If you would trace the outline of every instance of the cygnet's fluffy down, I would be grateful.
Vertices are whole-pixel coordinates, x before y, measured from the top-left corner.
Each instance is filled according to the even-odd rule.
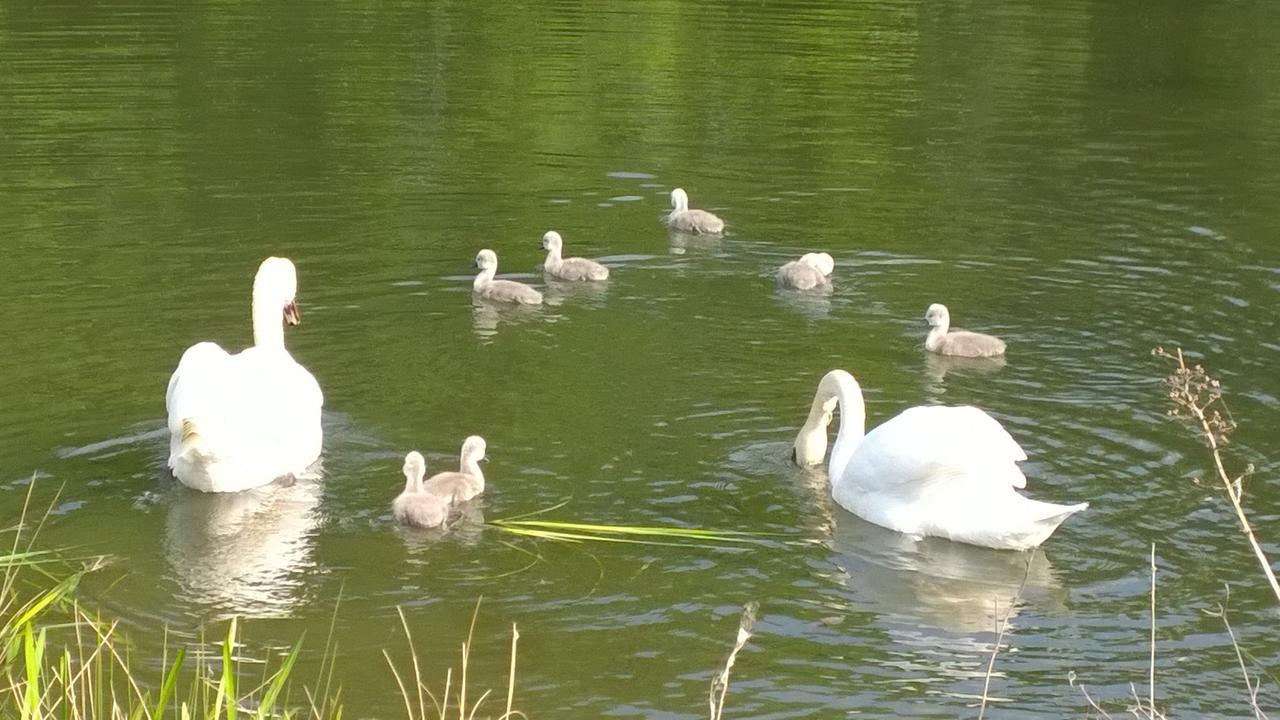
[[[669,229],[692,234],[719,234],[723,232],[725,225],[721,219],[712,213],[698,209],[690,209],[688,196],[682,188],[676,188],[671,193],[672,210],[665,219]]]
[[[781,287],[802,290],[809,290],[825,286],[830,282],[830,276],[834,269],[834,260],[828,253],[807,253],[797,260],[786,263],[777,271],[777,282]]]
[[[450,503],[466,502],[484,492],[485,486],[485,479],[478,463],[486,458],[486,442],[479,436],[469,436],[463,443],[460,455],[460,470],[439,473],[426,480],[424,487],[425,492],[445,500]]]
[[[925,320],[932,327],[925,341],[926,350],[943,355],[966,357],[993,357],[1005,355],[1006,343],[999,338],[990,335],[960,330],[951,330],[949,312],[944,305],[935,303],[930,305],[925,315]]]
[[[475,266],[481,270],[473,282],[473,292],[482,298],[497,302],[516,303],[526,305],[537,305],[543,302],[542,294],[531,286],[515,281],[493,279],[497,269],[497,256],[491,249],[483,249],[476,255]]]
[[[423,479],[426,469],[425,459],[418,451],[412,451],[406,455],[403,471],[406,480],[405,489],[393,502],[392,507],[393,517],[397,523],[425,528],[433,528],[442,526],[448,517],[450,504],[448,500],[437,495],[424,492]]]
[[[544,265],[545,272],[549,276],[569,281],[601,281],[608,278],[609,269],[596,261],[578,257],[562,258],[563,239],[557,231],[549,231],[542,237],[542,247],[548,252]]]

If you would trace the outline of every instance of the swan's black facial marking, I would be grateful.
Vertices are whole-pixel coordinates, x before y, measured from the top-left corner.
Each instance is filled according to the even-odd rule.
[[[287,324],[294,326],[300,324],[300,311],[296,303],[297,302],[290,302],[283,308],[284,319]]]

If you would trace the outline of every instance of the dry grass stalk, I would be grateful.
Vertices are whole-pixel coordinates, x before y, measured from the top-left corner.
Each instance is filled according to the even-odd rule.
[[[1225,604],[1219,603],[1216,611],[1205,610],[1204,612],[1211,616],[1220,618],[1223,622],[1235,652],[1239,666],[1243,676],[1248,693],[1250,705],[1254,713],[1255,720],[1268,720],[1268,716],[1259,706],[1257,697],[1261,684],[1261,679],[1252,677],[1245,662],[1244,656],[1227,616]],[[1230,585],[1225,585],[1228,602],[1230,595]]]
[[[1211,377],[1200,364],[1188,368],[1180,348],[1171,353],[1158,346],[1152,351],[1153,355],[1173,361],[1177,366],[1166,381],[1174,408],[1168,412],[1173,417],[1189,419],[1196,424],[1212,455],[1217,476],[1222,484],[1242,529],[1279,603],[1280,601],[1280,584],[1270,562],[1257,539],[1243,507],[1244,481],[1253,471],[1253,465],[1248,465],[1242,473],[1233,478],[1226,470],[1220,449],[1229,443],[1230,434],[1236,427],[1223,400],[1220,382]]]
[[[1003,618],[997,623],[995,640],[985,673],[983,689],[979,709],[978,720],[982,720],[985,714],[985,709],[989,701],[989,690],[995,662],[1009,618],[1017,602],[1009,605]],[[993,612],[995,617],[999,617],[998,606],[998,597],[993,602]]]
[[[1133,703],[1127,709],[1130,714],[1140,720],[1166,720],[1166,715],[1155,706],[1156,620],[1156,584],[1155,543],[1151,545],[1150,559],[1151,581],[1150,589],[1151,633],[1148,675],[1149,681],[1148,693],[1146,698],[1141,697],[1136,687],[1131,682],[1130,686]],[[1072,671],[1068,677],[1071,686],[1080,690],[1090,707],[1102,718],[1110,720],[1111,716],[1094,700],[1082,683],[1078,683],[1076,674]]]
[[[1151,582],[1150,589],[1150,611],[1151,629],[1149,671],[1149,685],[1148,706],[1154,714],[1155,710],[1155,670],[1156,648],[1156,577],[1157,567],[1155,561],[1155,543],[1152,543],[1150,557]]]
[[[996,658],[1011,615],[1020,600],[1029,576],[1031,564],[1039,548],[1032,551],[1027,557],[1023,576],[1018,588],[1007,609],[1005,614],[996,627],[996,636],[984,678],[983,692],[980,701],[978,720],[982,720],[984,716],[986,707],[990,700],[989,695],[990,682],[992,677]],[[998,598],[993,598],[993,617],[999,617],[998,606]]]
[[[752,601],[746,604],[741,617],[735,644],[727,658],[724,667],[713,679],[710,687],[709,700],[710,720],[722,720],[723,708],[729,684],[730,673],[736,661],[736,657],[752,636],[758,613],[758,602]]]

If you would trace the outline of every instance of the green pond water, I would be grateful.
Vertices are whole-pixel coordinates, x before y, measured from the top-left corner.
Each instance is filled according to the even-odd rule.
[[[85,582],[84,601],[121,621],[141,657],[164,642],[195,645],[230,615],[248,616],[246,656],[275,656],[306,632],[299,678],[313,677],[332,621],[348,717],[393,717],[403,711],[381,650],[406,658],[396,607],[405,609],[426,677],[439,686],[482,595],[471,679],[503,695],[511,623],[521,631],[516,705],[534,718],[705,718],[708,681],[730,648],[743,602],[760,602],[758,633],[737,661],[729,717],[972,717],[995,634],[993,601],[1006,608],[1023,578],[1025,556],[895,536],[834,507],[824,473],[793,469],[787,454],[822,372],[841,366],[860,378],[873,425],[914,404],[976,404],[994,414],[1026,449],[1030,495],[1055,502],[1091,501],[1034,556],[996,665],[989,718],[1083,716],[1072,670],[1096,697],[1122,699],[1147,679],[1150,543],[1158,545],[1158,698],[1177,717],[1253,717],[1222,621],[1203,613],[1227,597],[1240,642],[1275,675],[1280,664],[1280,616],[1192,433],[1170,420],[1153,345],[1183,346],[1222,379],[1236,422],[1232,466],[1255,463],[1248,507],[1272,557],[1280,557],[1280,173],[1280,16],[1269,2],[728,2],[502,3],[393,1],[362,4],[2,3],[0,19],[0,513],[14,519],[33,474],[40,502],[63,489],[42,541],[109,555],[114,563]],[[303,323],[286,340],[326,391],[323,478],[265,495],[210,497],[182,488],[166,471],[164,387],[184,348],[206,338],[236,350],[250,342],[249,285],[258,262],[273,253],[297,262]],[[404,452],[419,448],[441,470],[472,432],[489,440],[488,493],[443,539],[396,531],[389,521]],[[789,533],[743,550],[556,543],[515,538],[482,523],[563,503],[550,519]],[[613,275],[601,288],[547,287],[548,305],[521,313],[474,305],[469,286],[476,250],[495,248],[502,273],[541,285],[539,237],[550,228],[564,234],[567,252],[605,259]],[[944,362],[923,352],[925,307],[946,302],[957,325],[1002,335],[1011,347],[1006,365]],[[774,289],[773,269],[811,249],[836,257],[834,292],[805,298]],[[730,223],[722,240],[670,237],[660,222],[675,185]],[[1280,688],[1265,682],[1262,706],[1280,708]]]

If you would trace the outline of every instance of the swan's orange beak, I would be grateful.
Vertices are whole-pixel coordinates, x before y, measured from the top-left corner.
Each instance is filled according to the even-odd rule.
[[[296,302],[291,302],[284,307],[284,319],[287,324],[297,326],[300,322],[300,312]]]

